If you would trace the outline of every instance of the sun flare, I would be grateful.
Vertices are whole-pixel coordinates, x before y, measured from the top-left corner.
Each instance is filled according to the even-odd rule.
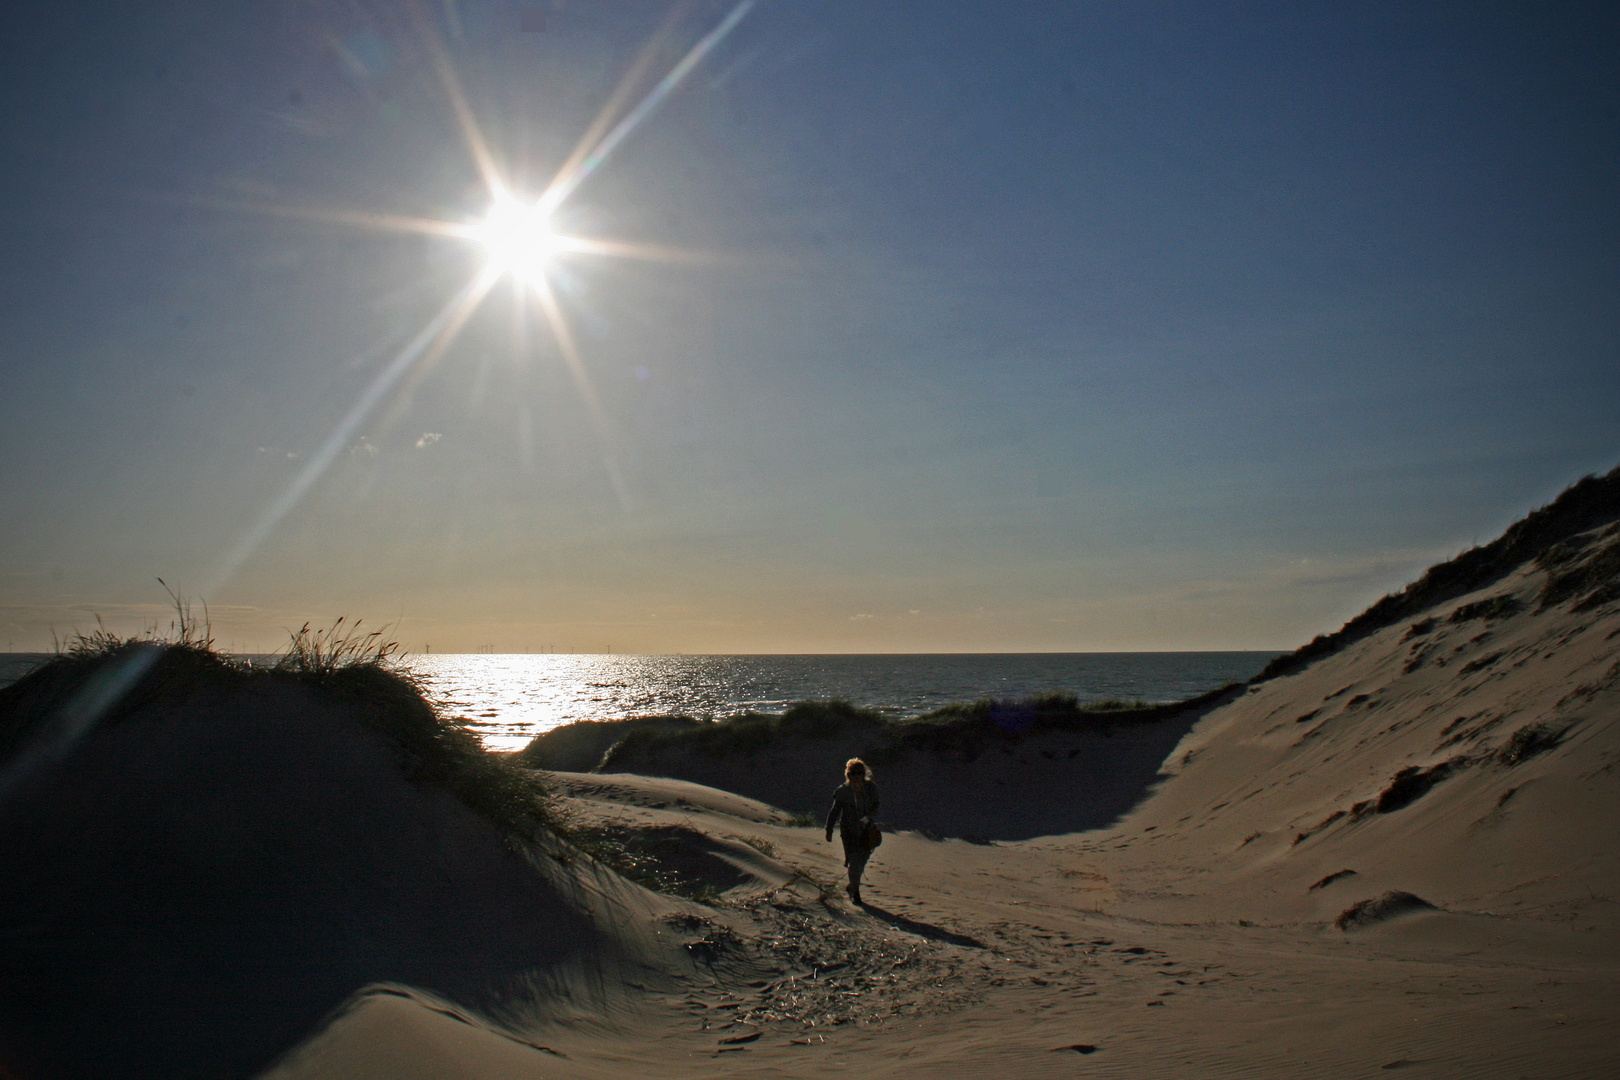
[[[563,239],[553,230],[549,213],[541,203],[528,203],[507,194],[495,199],[484,219],[468,227],[468,236],[482,247],[486,254],[486,273],[493,278],[509,274],[522,280],[533,282],[543,278],[553,259],[563,246]]]
[[[419,25],[420,35],[491,201],[482,219],[443,220],[369,211],[310,208],[263,201],[219,203],[229,208],[362,229],[446,237],[474,244],[483,249],[484,265],[370,382],[327,440],[227,556],[216,575],[216,584],[229,578],[247,561],[274,527],[302,499],[381,404],[408,378],[443,354],[501,277],[530,287],[517,290],[524,303],[535,302],[605,444],[610,427],[553,283],[562,254],[681,263],[708,261],[708,256],[666,247],[557,233],[552,215],[660,105],[753,8],[757,0],[738,0],[728,15],[693,46],[634,107],[620,114],[648,66],[639,61],[540,197],[531,201],[515,196],[477,122],[443,41],[428,24]],[[621,502],[629,506],[624,484],[609,453],[607,470]],[[644,61],[660,55],[651,45],[643,54]]]

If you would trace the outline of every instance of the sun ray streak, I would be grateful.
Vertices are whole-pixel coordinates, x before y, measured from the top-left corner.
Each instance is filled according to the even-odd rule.
[[[708,265],[725,265],[739,261],[736,257],[716,253],[685,250],[666,246],[560,235],[553,240],[555,250],[560,253],[576,253],[626,259],[685,264]]]
[[[149,642],[116,654],[107,668],[97,672],[74,692],[17,756],[0,768],[0,803],[42,771],[48,769],[64,758],[93,730],[124,695],[134,688],[164,651],[157,643]]]
[[[325,224],[338,224],[364,230],[437,236],[458,239],[468,239],[470,230],[466,224],[427,218],[378,212],[316,207],[301,207],[261,201],[203,197],[193,197],[183,200],[187,204],[203,208],[255,214],[285,219]]]
[[[741,0],[723,20],[697,43],[631,112],[624,117],[573,169],[559,176],[542,197],[541,206],[548,210],[559,206],[647,118],[703,59],[745,18],[757,0]]]
[[[556,175],[553,186],[563,177],[570,175],[592,151],[620,113],[656,59],[661,45],[671,32],[681,11],[681,4],[671,6],[663,22],[641,51],[630,69],[619,82],[613,93],[594,119]]]
[[[433,358],[448,345],[497,279],[492,274],[480,273],[450,300],[368,385],[346,415],[284,491],[264,512],[228,555],[203,592],[211,592],[219,588],[248,560],[283,517],[305,496],[397,382],[416,366]]]
[[[476,275],[415,335],[369,384],[317,451],[231,550],[203,591],[213,591],[234,575],[261,546],[270,533],[326,473],[334,460],[400,382],[430,363],[447,347],[499,278],[511,269],[497,261]],[[697,42],[630,112],[597,139],[628,98],[656,54],[657,37],[648,45],[534,209],[545,215],[565,201],[665,100],[750,12],[758,0],[740,0],[719,24]],[[604,447],[604,465],[623,509],[630,511],[629,491],[613,451],[612,428],[547,274],[539,272],[530,279],[549,328]],[[420,4],[413,4],[418,34],[456,118],[468,150],[494,203],[510,198],[508,185],[474,116],[446,48]],[[293,219],[393,232],[418,233],[469,240],[481,239],[480,226],[384,213],[295,207],[265,202],[205,200],[218,207]],[[708,262],[713,257],[651,245],[551,236],[557,249],[587,254],[675,262]]]
[[[454,112],[470,153],[491,197],[497,198],[506,192],[506,187],[489,146],[474,116],[447,51],[429,18],[419,4],[413,4],[418,36],[427,52],[436,74]]]
[[[606,440],[609,423],[598,398],[571,331],[548,279],[541,277],[534,280],[534,287],[547,322],[570,373],[600,433]]]
[[[577,388],[585,402],[603,446],[603,464],[622,510],[628,514],[632,508],[629,490],[613,449],[612,426],[598,398],[569,326],[548,280],[543,277],[535,280],[534,285],[542,310]]]

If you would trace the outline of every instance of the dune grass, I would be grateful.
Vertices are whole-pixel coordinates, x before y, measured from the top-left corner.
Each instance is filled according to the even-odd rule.
[[[410,781],[442,789],[491,823],[518,850],[550,837],[540,848],[563,861],[582,855],[649,889],[706,903],[717,902],[718,890],[672,858],[672,838],[636,830],[571,821],[550,798],[542,775],[516,757],[486,752],[471,731],[437,707],[419,678],[400,662],[400,648],[385,629],[371,630],[342,618],[322,629],[307,624],[291,634],[286,650],[271,665],[258,665],[215,651],[206,616],[193,619],[190,606],[172,593],[178,615],[165,633],[154,628],[129,638],[111,634],[99,620],[95,631],[57,641],[57,656],[0,691],[0,769],[43,739],[54,739],[58,720],[90,687],[111,682],[121,687],[82,734],[92,738],[94,729],[183,708],[197,696],[256,692],[290,684],[311,690],[346,716],[388,739],[400,749],[403,771]],[[134,672],[134,679],[111,678],[121,672]]]
[[[1126,714],[1133,715],[1158,708],[1157,704],[1141,699],[1111,698],[1083,701],[1073,694],[1051,693],[1021,698],[981,698],[972,702],[951,704],[906,721],[911,724],[933,724],[959,722],[989,722],[1006,731],[1014,732],[1037,726],[1044,728],[1075,725],[1090,726],[1087,722],[1102,719],[1117,723]]]
[[[911,718],[896,718],[840,700],[798,702],[780,714],[749,712],[716,721],[669,724],[666,718],[647,718],[640,723],[624,722],[621,735],[605,752],[596,768],[608,772],[641,754],[688,751],[716,758],[751,755],[798,740],[821,743],[836,741],[878,765],[917,750],[970,761],[987,746],[1046,732],[1105,731],[1120,725],[1154,722],[1191,709],[1207,708],[1237,692],[1242,684],[1233,684],[1185,701],[1162,704],[1122,699],[1083,701],[1073,694],[1049,694],[1013,699],[988,698],[948,706]],[[544,768],[538,738],[529,762]]]
[[[1320,635],[1293,652],[1274,659],[1251,681],[1255,684],[1293,673],[1379,630],[1415,616],[1439,604],[1497,582],[1527,562],[1535,559],[1552,572],[1541,606],[1576,596],[1579,610],[1620,597],[1620,542],[1600,550],[1610,554],[1574,561],[1563,584],[1554,585],[1570,538],[1620,519],[1620,467],[1602,476],[1588,475],[1566,489],[1549,504],[1531,512],[1490,543],[1470,549],[1431,568],[1400,592],[1388,594],[1333,633]]]
[[[1520,606],[1517,600],[1510,596],[1500,595],[1462,606],[1451,613],[1448,623],[1457,624],[1479,619],[1489,622],[1507,617],[1517,612]]]
[[[558,827],[557,834],[573,848],[625,878],[649,890],[679,897],[712,906],[720,900],[720,889],[685,865],[691,861],[690,853],[683,851],[680,836],[655,828],[640,828],[617,824],[585,824],[564,819]]]
[[[720,720],[678,728],[660,727],[642,727],[629,732],[617,746],[624,748],[650,742],[678,742],[682,745],[715,756],[753,753],[765,749],[785,737],[798,737],[816,740],[829,740],[846,737],[853,733],[880,728],[889,721],[877,711],[859,708],[846,701],[800,701],[779,715],[750,711]]]
[[[1566,731],[1554,728],[1544,723],[1534,723],[1519,727],[1494,755],[1500,765],[1510,767],[1515,766],[1562,744]]]
[[[254,691],[293,684],[313,691],[401,748],[404,771],[411,781],[440,788],[486,819],[513,843],[535,839],[554,822],[550,802],[540,775],[483,749],[473,732],[435,707],[418,678],[398,662],[399,646],[383,631],[366,631],[341,619],[325,630],[299,629],[275,664],[263,668],[215,651],[207,620],[192,618],[190,606],[172,593],[178,616],[166,635],[153,630],[129,638],[110,634],[98,620],[98,630],[58,643],[57,656],[0,691],[0,763],[12,760],[40,742],[59,738],[65,718],[81,729],[74,737],[92,737],[94,728],[118,724],[134,716],[181,710],[198,695]],[[112,685],[116,692],[97,694],[94,715],[75,718],[91,690]]]
[[[1585,544],[1569,541],[1553,546],[1537,557],[1538,564],[1549,573],[1539,599],[1542,608],[1571,600],[1575,611],[1584,611],[1620,599],[1620,525],[1615,525]]]
[[[597,767],[607,752],[629,732],[640,729],[677,729],[697,726],[701,721],[685,716],[653,716],[616,720],[595,721],[589,720],[573,722],[540,733],[512,758],[525,767],[564,772],[589,772]]]

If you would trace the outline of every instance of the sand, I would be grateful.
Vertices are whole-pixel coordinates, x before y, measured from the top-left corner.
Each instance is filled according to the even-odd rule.
[[[251,746],[207,736],[221,718],[203,709],[167,735],[125,725],[76,753],[53,784],[6,808],[0,834],[13,875],[3,895],[5,969],[53,1001],[0,1005],[4,1069],[18,1077],[120,1075],[315,1078],[901,1077],[1262,1076],[1611,1077],[1620,1067],[1620,604],[1539,603],[1548,572],[1529,562],[1488,587],[1457,598],[1130,743],[1162,755],[1129,802],[1049,763],[1105,753],[1091,734],[1026,740],[980,763],[902,761],[884,799],[896,822],[926,811],[928,831],[895,829],[873,857],[861,908],[842,895],[839,849],[775,804],[686,779],[619,773],[554,773],[552,787],[571,822],[636,838],[696,899],[649,891],[555,844],[516,854],[464,808],[389,771],[387,748],[322,719],[319,703],[301,703],[298,740],[280,737],[287,702],[265,702]],[[128,911],[133,878],[187,898]],[[176,814],[174,777],[182,775],[208,812]],[[136,944],[196,939],[181,955],[142,959]],[[130,769],[160,772],[168,785],[142,803]],[[55,1033],[22,1030],[25,1018],[51,1017]],[[1092,813],[1100,825],[1045,831]],[[45,981],[44,964],[81,965]]]
[[[611,1021],[535,1023],[525,1033],[552,1050],[520,1052],[473,1026],[394,1000],[362,1003],[267,1077],[416,1075],[364,1070],[365,1053],[407,1033],[445,1056],[426,1076],[894,1076],[1162,1077],[1168,1075],[1542,1077],[1614,1076],[1620,1067],[1620,844],[1620,677],[1620,611],[1535,610],[1545,573],[1531,564],[1488,589],[1441,604],[1424,634],[1404,622],[1208,713],[1166,757],[1162,781],[1123,819],[1104,829],[985,844],[895,832],[872,859],[863,909],[838,891],[839,857],[817,828],[791,827],[774,808],[683,781],[627,775],[557,774],[557,785],[580,817],[714,839],[714,881],[727,887],[717,905],[683,905],[692,922],[668,924],[686,953],[665,969],[675,985],[646,986]],[[1561,733],[1560,744],[1512,765],[1496,754],[1530,723]],[[1395,891],[1422,899],[1406,909],[1337,927],[1342,912]],[[1459,607],[1498,596],[1514,598],[1517,613],[1449,622]],[[962,825],[983,827],[970,787],[952,772]],[[1030,800],[1086,799],[1084,789],[1031,788]],[[355,1055],[337,1072],[316,1062],[338,1052]],[[1437,781],[1394,784],[1402,770]]]

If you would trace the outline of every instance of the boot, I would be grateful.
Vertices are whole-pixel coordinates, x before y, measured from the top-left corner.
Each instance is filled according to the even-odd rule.
[[[859,884],[850,884],[845,887],[853,903],[860,906],[862,903],[860,888]]]

